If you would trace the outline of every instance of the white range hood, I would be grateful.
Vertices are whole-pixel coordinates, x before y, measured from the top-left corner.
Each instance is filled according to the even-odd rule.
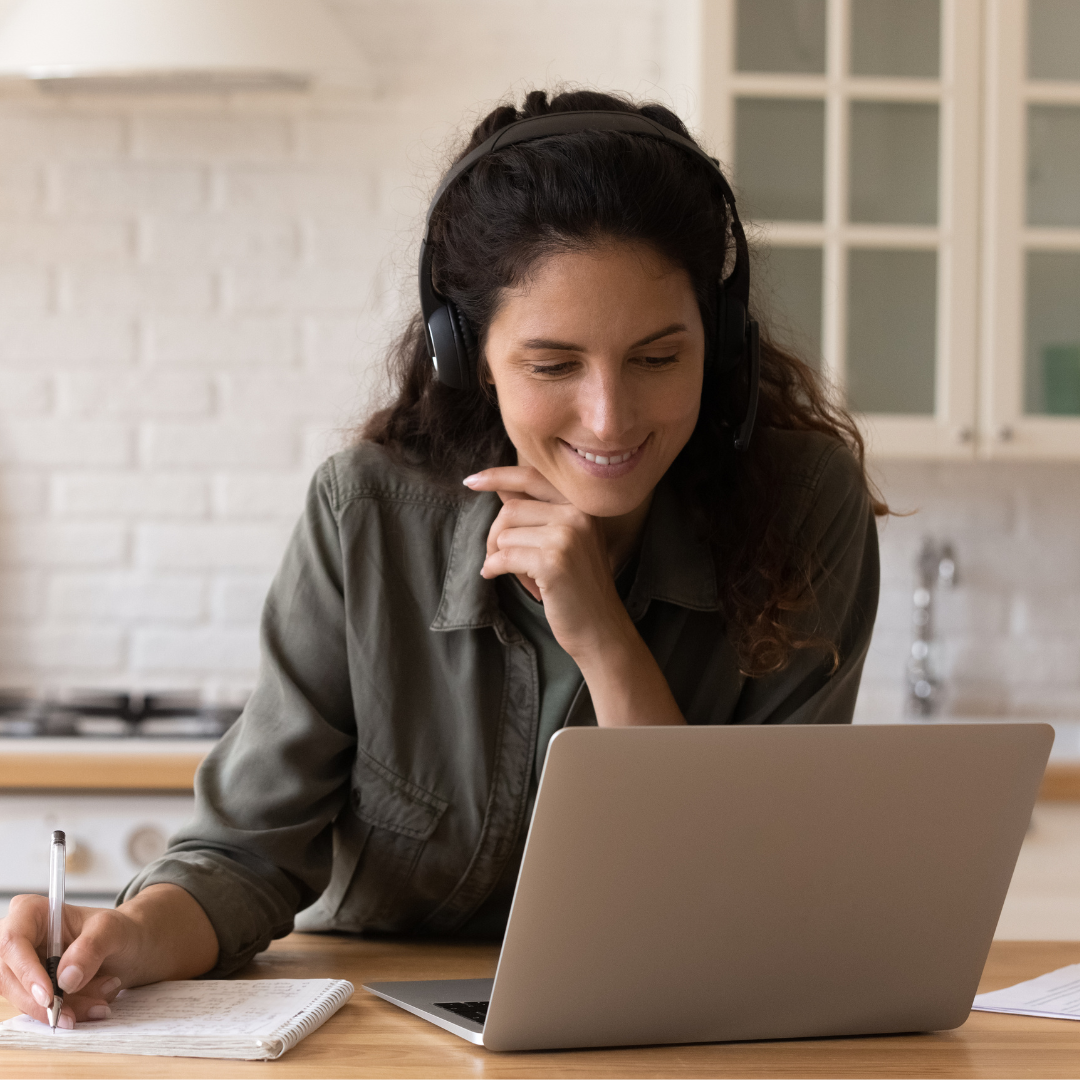
[[[318,80],[362,86],[367,83],[368,66],[334,14],[319,0],[19,0],[0,28],[0,78],[31,79],[48,89],[135,90],[200,90],[301,89]]]

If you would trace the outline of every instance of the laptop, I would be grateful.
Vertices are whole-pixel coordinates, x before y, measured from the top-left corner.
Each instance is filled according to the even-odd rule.
[[[551,739],[495,978],[371,983],[363,988],[475,1044],[500,1051],[858,1035],[951,1029],[967,1020],[1053,741],[1049,724],[1001,724],[565,728]]]

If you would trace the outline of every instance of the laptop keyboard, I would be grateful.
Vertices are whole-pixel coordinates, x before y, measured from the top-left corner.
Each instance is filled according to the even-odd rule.
[[[451,1002],[433,1003],[435,1007],[472,1021],[481,1025],[485,1024],[489,1001],[465,1001],[463,1002]]]

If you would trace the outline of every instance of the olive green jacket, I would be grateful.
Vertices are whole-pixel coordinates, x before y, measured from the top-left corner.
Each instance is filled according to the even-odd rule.
[[[262,661],[256,687],[241,717],[198,770],[196,817],[171,841],[170,850],[131,881],[121,900],[156,882],[175,882],[195,897],[208,914],[221,945],[216,975],[232,971],[293,927],[451,936],[465,924],[494,888],[524,829],[537,744],[540,690],[534,649],[500,609],[495,584],[480,577],[487,532],[501,505],[495,493],[454,492],[367,443],[323,463],[266,602],[261,628]],[[741,675],[725,630],[712,555],[690,526],[684,508],[666,481],[658,486],[647,521],[635,581],[624,603],[662,669],[685,718],[691,724],[850,723],[877,604],[878,558],[874,521],[859,467],[845,447],[818,434],[760,431],[755,436],[788,465],[784,506],[791,535],[819,555],[817,624],[840,645],[839,670],[821,650],[798,650],[785,670],[756,680]],[[596,723],[585,686],[572,703],[567,724]]]

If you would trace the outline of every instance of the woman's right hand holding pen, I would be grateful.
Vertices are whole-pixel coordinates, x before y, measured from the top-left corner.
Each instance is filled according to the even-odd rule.
[[[110,1015],[109,1005],[121,988],[169,979],[189,978],[209,970],[217,960],[217,938],[204,911],[188,892],[172,884],[151,885],[115,910],[64,904],[64,940],[67,944],[58,967],[58,981],[65,994],[58,1027],[72,1028],[76,1021],[104,1019]],[[33,1018],[48,1023],[47,1010],[52,998],[52,984],[44,964],[48,924],[48,897],[23,894],[12,899],[8,915],[0,921],[0,992],[11,1004]]]

